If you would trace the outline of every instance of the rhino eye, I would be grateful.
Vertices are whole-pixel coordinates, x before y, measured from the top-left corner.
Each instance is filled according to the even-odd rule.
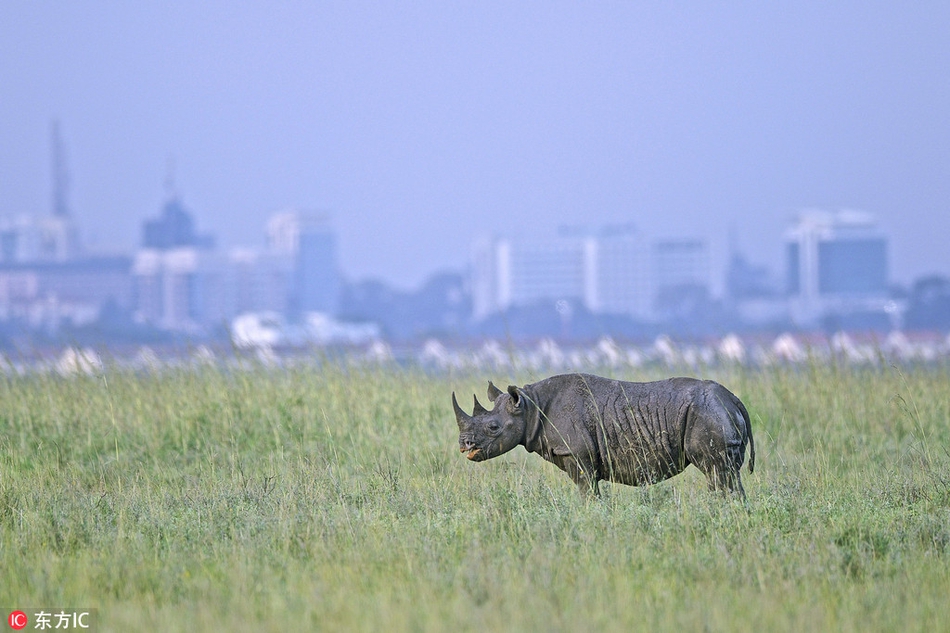
[[[490,422],[488,425],[489,430],[492,432],[497,432],[500,428],[500,424],[497,422]]]

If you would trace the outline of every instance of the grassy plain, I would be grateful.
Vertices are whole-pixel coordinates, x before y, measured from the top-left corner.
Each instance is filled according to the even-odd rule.
[[[38,375],[0,378],[0,606],[96,607],[103,631],[475,630],[950,631],[950,370],[946,368],[854,368],[818,363],[799,367],[758,369],[714,368],[701,372],[730,386],[750,409],[757,446],[757,472],[743,471],[748,505],[705,492],[705,481],[694,467],[675,479],[645,489],[603,484],[604,499],[584,504],[565,474],[521,449],[488,463],[470,464],[459,454],[449,392],[484,394],[488,377],[500,384],[533,382],[539,375],[458,375],[334,364],[295,369],[234,371],[210,366],[145,374],[114,370],[98,376]],[[676,373],[658,368],[601,374],[644,381]]]

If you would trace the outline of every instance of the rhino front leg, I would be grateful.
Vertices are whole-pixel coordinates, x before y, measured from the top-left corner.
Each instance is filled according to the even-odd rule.
[[[599,486],[599,481],[592,464],[577,460],[574,456],[565,456],[559,465],[567,473],[578,488],[578,491],[585,500],[596,498],[600,497]]]
[[[600,498],[599,484],[598,480],[594,479],[582,484],[578,484],[580,493],[585,500],[595,499]]]

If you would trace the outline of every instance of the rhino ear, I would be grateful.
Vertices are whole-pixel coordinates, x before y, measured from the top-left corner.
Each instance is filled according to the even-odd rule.
[[[496,400],[498,396],[502,395],[503,392],[499,389],[490,381],[489,381],[487,394],[489,399],[492,401]]]
[[[510,397],[509,408],[512,413],[520,413],[523,408],[523,393],[517,386],[509,385],[507,390]]]
[[[474,398],[474,404],[473,415],[477,416],[484,414],[488,412],[480,403],[477,399],[477,396],[473,396]]]

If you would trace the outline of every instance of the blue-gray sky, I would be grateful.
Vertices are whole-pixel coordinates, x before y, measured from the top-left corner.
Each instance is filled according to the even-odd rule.
[[[0,4],[0,215],[50,212],[50,121],[59,119],[67,153],[71,206],[86,240],[98,247],[131,251],[139,241],[141,221],[159,212],[169,156],[174,158],[176,184],[202,231],[214,232],[223,246],[262,245],[266,217],[288,206],[330,210],[338,231],[341,269],[351,279],[376,277],[411,288],[437,269],[465,267],[472,237],[489,231],[547,235],[559,224],[634,222],[648,238],[707,236],[720,263],[732,228],[747,256],[781,273],[782,232],[797,208],[856,208],[874,213],[890,238],[891,277],[901,283],[930,272],[950,273],[950,3],[851,2],[774,3],[536,2],[363,3],[353,2],[58,2],[7,0]]]

